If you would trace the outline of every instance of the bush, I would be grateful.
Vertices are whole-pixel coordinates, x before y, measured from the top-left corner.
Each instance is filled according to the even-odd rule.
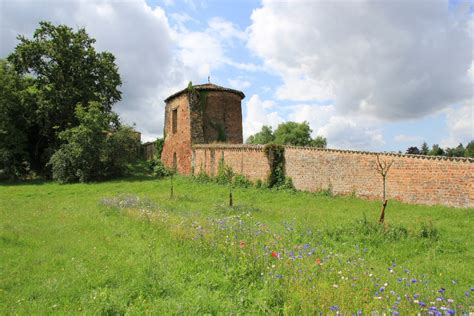
[[[201,168],[199,172],[195,178],[196,181],[202,183],[207,183],[212,182],[212,178]]]
[[[252,186],[252,182],[246,177],[244,175],[238,174],[237,174],[234,179],[234,185],[237,187],[248,188]]]
[[[53,178],[61,183],[76,182],[84,182],[120,176],[127,170],[127,164],[135,160],[138,156],[140,148],[139,139],[130,127],[120,125],[118,118],[115,114],[103,112],[100,103],[92,102],[87,111],[80,105],[76,110],[76,116],[79,122],[78,126],[65,130],[59,134],[60,139],[64,142],[60,147],[51,157],[49,164],[52,169]]]
[[[231,167],[226,165],[223,159],[220,159],[218,167],[218,173],[215,179],[215,181],[219,184],[224,185],[231,184],[233,178],[235,174],[232,169]]]
[[[170,170],[165,166],[164,165],[161,160],[157,159],[155,159],[154,162],[153,171],[153,175],[158,178],[161,178],[166,177],[170,175]]]

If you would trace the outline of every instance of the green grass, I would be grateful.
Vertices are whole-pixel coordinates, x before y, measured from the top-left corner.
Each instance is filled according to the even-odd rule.
[[[104,183],[64,185],[39,181],[0,185],[0,314],[69,314],[73,313],[100,314],[314,314],[320,311],[327,313],[335,306],[345,314],[356,313],[358,309],[368,312],[390,313],[396,304],[401,314],[427,311],[430,306],[455,310],[461,312],[473,311],[474,243],[472,236],[474,210],[410,205],[390,201],[386,213],[386,227],[376,224],[381,203],[349,197],[334,197],[301,192],[285,192],[251,188],[234,190],[235,208],[226,208],[228,190],[225,186],[197,183],[181,176],[175,179],[176,198],[169,200],[169,179],[155,180],[143,176]],[[443,294],[437,293],[440,288],[447,289]],[[435,301],[439,296],[445,301]]]

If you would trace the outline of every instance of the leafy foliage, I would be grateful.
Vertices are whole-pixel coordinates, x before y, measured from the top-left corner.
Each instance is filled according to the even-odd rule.
[[[451,157],[464,157],[465,149],[462,143],[460,143],[457,147],[453,148],[446,148],[445,152],[446,156]]]
[[[53,178],[61,183],[76,182],[83,182],[102,179],[122,175],[126,169],[126,164],[137,158],[139,151],[139,141],[131,128],[119,124],[118,117],[112,113],[103,113],[100,103],[92,102],[87,110],[79,105],[76,110],[76,116],[80,125],[66,130],[59,134],[60,139],[64,142],[52,156],[50,162],[52,168]]]
[[[413,147],[409,147],[406,151],[406,154],[411,154],[418,155],[420,154],[420,150],[415,146],[411,146]]]
[[[311,142],[311,133],[312,131],[307,122],[300,123],[294,122],[287,122],[285,123],[281,123],[275,131],[275,143],[285,145],[305,146],[309,146]]]
[[[265,144],[274,143],[283,145],[306,146],[321,148],[325,148],[327,146],[327,142],[326,138],[319,136],[313,139],[311,137],[312,130],[310,128],[308,122],[299,123],[295,122],[287,122],[279,125],[277,129],[273,132],[271,126],[262,126],[261,131],[251,136],[247,139],[246,143],[251,144]]]
[[[474,140],[473,140],[469,142],[465,149],[464,156],[467,157],[474,157]]]
[[[271,126],[269,126],[263,125],[261,131],[255,134],[256,135],[252,135],[247,139],[246,143],[251,144],[266,144],[274,142],[275,138],[274,134],[273,136],[273,131]]]
[[[429,153],[429,155],[436,156],[441,156],[445,154],[444,150],[437,144],[433,144],[433,145]]]
[[[284,146],[277,144],[268,144],[264,147],[264,151],[267,157],[270,169],[268,177],[267,182],[268,187],[272,188],[273,187],[278,188],[283,187],[287,187],[291,182],[286,181],[285,174]]]
[[[114,56],[107,52],[97,53],[94,48],[95,40],[89,37],[84,28],[75,32],[67,26],[61,25],[56,26],[48,22],[40,22],[39,28],[35,32],[31,40],[23,36],[18,36],[19,43],[12,54],[8,57],[8,61],[12,64],[16,72],[22,76],[30,76],[33,83],[32,108],[28,111],[30,124],[23,127],[24,131],[28,131],[28,150],[35,168],[42,169],[52,154],[61,145],[60,133],[79,124],[78,119],[75,114],[77,105],[81,105],[86,110],[89,106],[90,102],[97,101],[102,112],[110,114],[112,105],[121,99],[121,92],[116,88],[122,84]]]
[[[0,59],[0,177],[17,178],[25,175],[29,169],[29,155],[27,149],[28,136],[24,126],[29,126],[29,119],[27,116],[28,111],[23,100],[25,99],[25,89],[31,84],[30,80],[22,78],[15,72],[12,69],[11,65]]]

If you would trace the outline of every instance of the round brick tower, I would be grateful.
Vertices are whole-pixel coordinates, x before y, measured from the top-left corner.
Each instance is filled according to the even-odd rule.
[[[173,94],[166,99],[164,133],[164,145],[162,155],[162,161],[168,167],[175,167],[180,174],[191,174],[192,144],[227,143],[239,144],[243,143],[241,101],[245,96],[243,92],[208,83],[200,85],[194,85]]]

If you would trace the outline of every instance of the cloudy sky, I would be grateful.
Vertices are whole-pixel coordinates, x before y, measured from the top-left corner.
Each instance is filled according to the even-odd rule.
[[[241,90],[247,95],[243,101],[244,137],[259,131],[262,125],[276,126],[283,121],[308,121],[314,134],[327,137],[329,147],[381,151],[402,150],[425,141],[443,146],[454,146],[474,139],[474,3],[470,1],[404,0],[399,1],[341,0],[307,1],[153,0],[98,1],[94,0],[0,0],[0,58],[4,58],[15,48],[17,34],[31,36],[41,19],[68,25],[76,29],[84,27],[97,41],[95,49],[110,51],[116,56],[122,78],[123,100],[114,107],[126,123],[135,123],[146,141],[162,135],[164,100],[170,94],[185,87],[188,82],[205,83],[210,74],[212,83]]]

